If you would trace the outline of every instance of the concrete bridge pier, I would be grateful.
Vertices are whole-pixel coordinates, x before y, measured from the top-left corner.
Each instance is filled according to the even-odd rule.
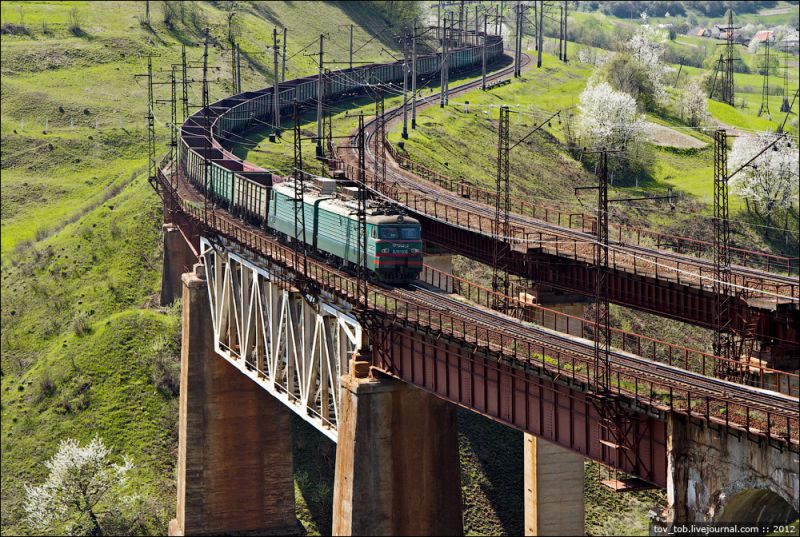
[[[796,521],[800,509],[800,455],[784,446],[772,446],[763,438],[748,438],[745,433],[726,432],[724,428],[673,414],[668,419],[668,476],[667,489],[668,507],[662,525],[699,523],[779,525]]]
[[[551,310],[581,319],[585,317],[586,312],[589,302],[587,297],[563,292],[543,285],[536,285],[533,290],[522,294],[518,297],[521,301],[542,306]],[[582,324],[579,320],[536,311],[532,309],[524,312],[523,319],[532,322],[536,322],[553,329],[579,337],[586,337],[582,328]]]
[[[524,522],[525,536],[585,535],[584,480],[584,460],[581,455],[527,433],[523,437],[524,479],[524,502],[525,507]]]
[[[192,267],[197,261],[197,256],[185,239],[178,226],[171,223],[166,223],[162,226],[163,238],[163,252],[162,281],[160,297],[160,304],[164,306],[169,305],[182,297],[182,274],[192,271]]]
[[[183,291],[181,377],[179,432],[177,516],[169,524],[169,535],[270,534],[299,534],[301,529],[295,514],[290,410],[215,352],[213,330],[203,264],[196,264],[193,273],[183,274]]]
[[[389,378],[357,378],[347,375],[341,378],[341,401],[334,487],[333,535],[463,535],[462,507],[456,415],[455,406],[411,385]]]
[[[429,246],[425,250],[423,261],[424,264],[433,268],[440,272],[425,271],[420,277],[427,283],[448,292],[452,293],[454,289],[453,281],[445,275],[453,276],[453,269],[452,254],[444,250]]]

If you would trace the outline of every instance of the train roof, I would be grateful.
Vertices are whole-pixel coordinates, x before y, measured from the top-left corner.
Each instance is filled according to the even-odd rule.
[[[312,204],[319,202],[320,208],[350,218],[355,218],[358,207],[358,200],[348,199],[332,195],[323,195],[313,188],[305,187],[303,195],[304,202]],[[380,204],[372,200],[367,200],[367,223],[376,225],[395,224],[419,224],[418,220],[405,214],[393,207],[388,207],[384,204]],[[273,186],[273,189],[290,198],[294,198],[294,181],[289,180]]]

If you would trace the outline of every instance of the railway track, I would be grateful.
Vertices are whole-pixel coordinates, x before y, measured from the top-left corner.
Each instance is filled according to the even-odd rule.
[[[441,329],[461,323],[492,328],[495,334],[501,333],[522,343],[528,342],[554,355],[558,353],[576,358],[579,363],[591,364],[595,347],[591,341],[566,335],[526,323],[492,310],[485,309],[473,304],[419,284],[412,284],[406,287],[370,286],[376,296],[386,304],[394,300],[403,303],[407,312],[416,307],[424,311],[436,311],[446,318],[444,325],[431,327]],[[769,414],[775,419],[796,420],[798,399],[782,394],[705,376],[627,353],[611,350],[611,370],[617,377],[638,379],[642,390],[649,382],[657,386],[672,386],[675,391],[675,409],[680,409],[681,392],[690,393],[693,401],[708,397],[715,401],[718,409],[726,402],[739,406],[744,400],[754,416],[758,413]],[[213,211],[211,230],[231,238],[233,230],[258,236],[263,244],[269,245],[276,261],[297,272],[301,272],[302,257],[296,258],[291,248],[279,242],[277,238],[265,234],[264,230],[243,222],[224,210],[217,209]],[[321,259],[308,257],[309,274],[325,274],[327,278],[334,276],[339,282],[340,289],[357,289],[356,277],[346,271],[334,268]],[[195,208],[198,215],[202,213],[203,196],[184,180],[178,180],[177,194],[184,203]],[[545,369],[550,369],[553,375],[565,373],[563,366],[544,363]],[[487,338],[473,343],[492,348],[496,346],[486,332]],[[633,400],[637,398],[633,390],[622,389],[621,394]],[[656,409],[667,410],[671,407],[663,401]],[[652,402],[640,397],[640,404],[653,406]],[[793,438],[798,432],[796,426],[790,431]],[[520,364],[531,363],[527,360],[520,359]],[[573,371],[577,379],[582,376]]]
[[[712,261],[668,251],[616,241],[609,241],[616,268],[625,269],[631,267],[636,271],[657,277],[680,281],[705,288],[713,287],[714,265]],[[769,272],[750,267],[735,265],[732,271],[734,290],[744,292],[745,296],[764,298],[777,303],[789,302],[799,304],[797,277]],[[453,209],[458,213],[469,213],[491,220],[495,219],[495,209],[485,204],[463,198],[450,191],[423,180],[394,164],[386,167],[387,179],[392,181],[406,192],[414,193],[423,198],[434,200]],[[566,252],[574,252],[574,257],[591,264],[593,262],[595,237],[591,234],[518,214],[510,213],[510,224],[519,228],[528,236],[536,235],[557,241],[571,242],[575,245],[574,249],[543,246],[542,250],[555,255],[562,255]],[[377,119],[373,118],[365,124],[368,169],[374,164],[373,140],[376,133]],[[481,83],[479,79],[449,89],[452,94],[459,94],[480,87]],[[496,81],[513,75],[513,66],[488,75],[486,79]],[[391,124],[400,118],[402,111],[401,105],[386,112],[387,122]],[[418,107],[431,106],[439,97],[434,94],[418,99]],[[353,163],[358,161],[355,150],[351,149],[347,154]],[[523,54],[523,69],[530,64],[530,58]],[[529,244],[536,245],[538,241],[532,240]],[[401,201],[399,193],[394,201]],[[539,239],[539,243],[552,242]],[[451,217],[445,212],[445,220]]]
[[[798,398],[724,380],[706,376],[645,358],[612,349],[610,353],[611,364],[614,368],[633,371],[640,375],[644,375],[661,384],[667,382],[691,391],[698,396],[714,397],[722,393],[731,398],[745,398],[763,409],[790,415],[797,412]],[[533,325],[495,311],[488,310],[421,284],[411,284],[408,290],[400,291],[407,297],[418,296],[425,302],[474,322],[486,323],[520,339],[540,343],[545,343],[555,349],[578,355],[589,361],[593,359],[593,342]]]
[[[516,341],[531,343],[554,354],[561,353],[574,357],[573,363],[590,364],[594,354],[593,343],[522,323],[515,319],[418,286],[407,289],[370,285],[370,308],[381,312],[390,319],[405,315],[404,322],[432,328],[464,341],[466,345],[492,349],[517,360]],[[613,351],[611,365],[612,370],[628,379],[639,379],[641,386],[659,386],[663,394],[668,388],[671,406],[673,400],[680,403],[680,392],[688,393],[690,412],[692,397],[706,397],[706,410],[710,398],[715,405],[728,404],[786,420],[788,434],[784,436],[774,429],[765,433],[794,444],[798,432],[796,407],[797,399],[753,387],[711,378],[619,351]],[[173,176],[174,165],[167,163],[158,173],[166,195],[170,196],[187,223],[199,233],[222,236],[286,268],[287,273],[302,274],[297,253],[258,227],[242,220],[224,210],[204,211],[204,196],[188,183],[181,166]],[[323,289],[353,304],[359,304],[356,277],[332,267],[323,260],[308,258],[309,276]],[[428,194],[440,196],[446,194],[426,185],[421,187],[417,179],[392,170],[393,177]],[[488,75],[492,81],[513,75],[510,67]],[[474,80],[451,90],[457,93],[478,87],[481,80]],[[653,398],[651,393],[649,402],[641,397],[640,404],[664,408],[665,402]],[[551,233],[565,233],[565,229],[550,225],[538,228]],[[450,194],[453,202],[464,203],[463,207],[476,208],[473,204]],[[513,351],[503,343],[503,336],[515,340]],[[420,99],[420,105],[430,104],[436,96]],[[559,361],[557,365],[563,374],[570,374]],[[572,230],[568,230],[574,238],[586,236]],[[530,352],[519,359],[530,364]],[[374,135],[374,120],[370,125],[369,137]],[[516,215],[515,221],[527,222],[526,218]],[[578,381],[580,376],[574,369],[571,376]],[[524,66],[530,63],[530,57],[523,56]],[[172,190],[173,181],[177,178],[178,190]],[[193,125],[193,132],[196,137],[199,125]],[[476,207],[485,212],[485,205]],[[677,395],[672,398],[673,387]],[[400,109],[391,112],[396,115]],[[623,395],[630,397],[630,391]]]

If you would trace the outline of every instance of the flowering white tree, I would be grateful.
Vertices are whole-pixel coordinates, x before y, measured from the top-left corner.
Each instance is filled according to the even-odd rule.
[[[583,143],[593,147],[605,147],[609,149],[619,149],[630,144],[642,133],[644,126],[643,116],[638,113],[635,99],[628,94],[614,89],[606,82],[600,83],[590,83],[580,95],[580,103],[578,107],[580,113],[577,125],[577,131]]]
[[[681,106],[685,113],[686,118],[691,126],[697,126],[706,121],[709,117],[705,91],[701,86],[697,79],[691,79],[682,92],[681,97]]]
[[[797,148],[792,145],[790,138],[785,137],[757,158],[749,165],[733,176],[730,181],[731,191],[746,199],[748,209],[764,219],[767,225],[771,224],[773,215],[781,207],[787,207],[791,201],[798,202],[798,163]],[[781,135],[768,132],[753,134],[746,134],[735,138],[728,164],[730,172],[733,173]]]
[[[628,49],[633,57],[645,70],[652,85],[656,102],[663,103],[667,97],[664,80],[668,68],[662,61],[668,39],[668,33],[648,23],[646,13],[641,13],[642,23],[628,42]]]
[[[61,441],[58,452],[45,465],[50,471],[45,483],[37,486],[26,485],[27,502],[25,508],[28,522],[32,528],[43,533],[103,535],[102,519],[108,512],[117,508],[119,503],[126,500],[120,497],[121,488],[125,485],[127,473],[133,465],[126,457],[121,465],[109,461],[110,450],[96,437],[82,448],[74,438]]]

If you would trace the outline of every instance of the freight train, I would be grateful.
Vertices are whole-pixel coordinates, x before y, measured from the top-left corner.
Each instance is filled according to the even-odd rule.
[[[281,177],[238,158],[225,148],[243,132],[267,123],[272,123],[274,91],[272,87],[256,91],[247,91],[218,101],[190,116],[181,127],[178,154],[181,171],[187,181],[218,205],[240,218],[278,234],[300,240],[295,234],[294,211],[299,202],[294,199],[294,185]],[[416,278],[422,266],[420,223],[395,209],[369,202],[367,212],[368,268],[379,280],[403,284]],[[302,195],[306,218],[305,235],[307,243],[322,255],[350,264],[356,260],[357,219],[352,199],[342,198],[338,193],[309,190]],[[321,85],[315,75],[280,83],[278,94],[280,113],[285,114],[295,105],[307,105],[317,101],[320,85],[325,100],[331,101],[366,92],[370,86],[402,82],[403,64],[399,61],[327,72]],[[454,72],[480,65],[483,58],[482,36],[466,31],[461,37],[461,44],[449,43],[448,68]],[[438,73],[441,65],[441,54],[426,54],[417,57],[417,77],[425,80]],[[503,54],[502,37],[487,36],[485,54],[489,62]]]

